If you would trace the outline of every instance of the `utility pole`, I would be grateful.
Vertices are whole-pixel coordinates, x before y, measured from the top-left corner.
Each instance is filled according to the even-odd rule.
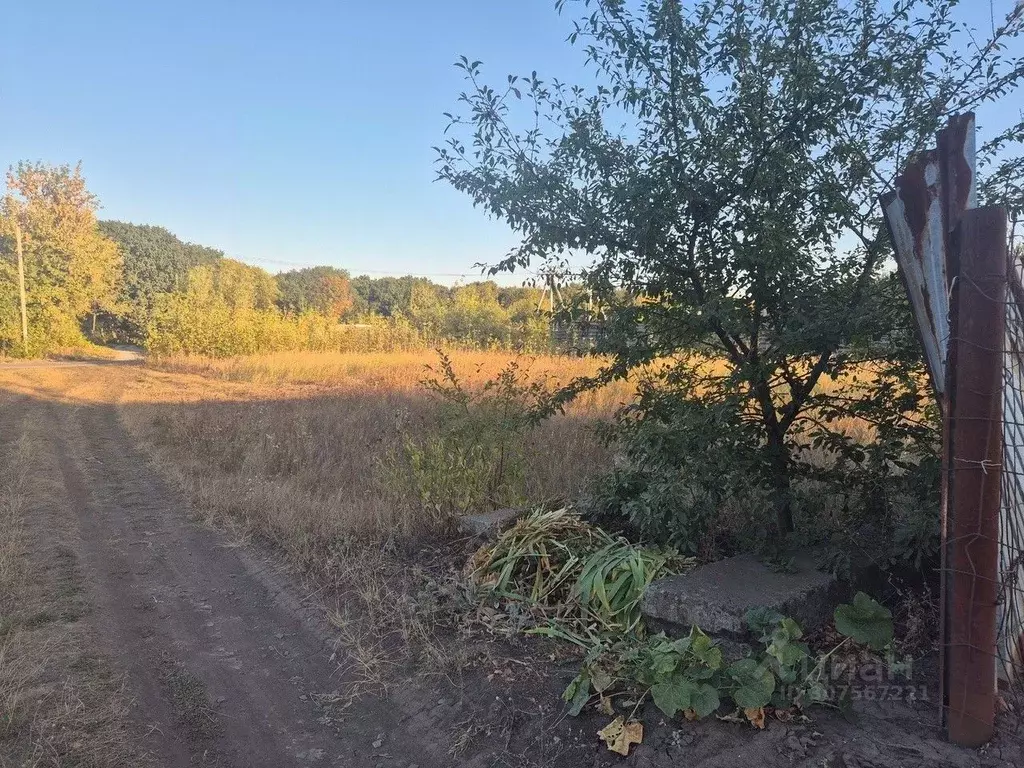
[[[21,319],[23,347],[26,358],[29,354],[28,339],[28,330],[26,301],[25,276],[23,250],[23,239],[17,210],[14,213],[14,228],[18,269]]]
[[[562,296],[557,284],[557,275],[553,272],[548,272],[541,275],[544,279],[544,287],[538,303],[537,312],[542,308],[545,298],[549,300],[549,312],[554,315],[554,307],[556,298],[561,306],[562,300]]]

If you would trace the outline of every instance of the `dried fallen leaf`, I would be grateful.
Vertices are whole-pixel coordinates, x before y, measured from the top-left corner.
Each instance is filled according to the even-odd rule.
[[[599,737],[605,742],[609,750],[628,757],[630,745],[641,743],[643,738],[643,724],[637,721],[626,722],[622,716],[618,716],[604,728],[598,732]]]
[[[751,724],[760,729],[765,729],[765,711],[763,707],[757,707],[755,708],[745,708],[744,713]]]
[[[744,718],[740,716],[738,711],[732,712],[723,715],[716,715],[717,719],[724,722],[739,723],[745,722]]]

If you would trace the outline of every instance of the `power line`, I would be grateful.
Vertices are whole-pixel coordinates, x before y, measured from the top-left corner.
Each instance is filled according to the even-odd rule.
[[[451,277],[466,278],[471,277],[470,273],[439,272],[429,273],[403,273],[399,270],[359,269],[346,269],[352,273],[365,274],[396,275],[418,277]],[[283,266],[303,267],[326,266],[322,263],[314,262],[300,262],[258,257],[238,260]]]

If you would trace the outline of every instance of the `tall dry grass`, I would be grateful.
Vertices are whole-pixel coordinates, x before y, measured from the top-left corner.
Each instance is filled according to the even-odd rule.
[[[28,500],[27,491],[30,444],[23,431],[19,436],[16,431],[12,439],[0,448],[0,529],[3,533],[0,537],[0,742],[5,735],[13,735],[23,715],[22,698],[31,680],[32,670],[24,665],[17,629],[16,613],[19,600],[24,594],[27,566],[23,553],[26,545],[25,512]]]
[[[117,403],[126,430],[142,444],[155,464],[190,494],[196,509],[215,525],[233,530],[239,540],[264,539],[283,549],[291,562],[337,598],[338,610],[331,616],[370,685],[377,684],[390,666],[392,646],[426,648],[436,669],[457,670],[461,663],[443,661],[447,646],[431,642],[433,622],[445,622],[437,607],[435,573],[411,562],[403,545],[425,529],[424,514],[405,489],[392,487],[380,465],[401,450],[404,438],[429,435],[437,406],[419,384],[437,357],[429,352],[399,353],[285,353],[218,360],[190,357],[164,358],[147,366],[41,370],[23,373],[25,394],[79,403]],[[575,497],[596,476],[612,467],[611,450],[600,441],[594,430],[634,395],[631,385],[618,384],[589,393],[529,434],[523,495],[534,502]],[[596,371],[599,360],[563,357],[534,357],[521,360],[531,376],[547,378],[553,386]],[[508,353],[454,351],[452,361],[467,386],[479,387],[509,362]]]
[[[124,393],[121,403],[124,422],[147,445],[160,464],[179,478],[199,500],[202,508],[282,544],[304,563],[323,557],[322,546],[349,537],[387,538],[412,534],[423,528],[422,512],[404,490],[390,486],[392,478],[381,465],[402,452],[403,440],[429,434],[437,405],[419,384],[437,359],[434,353],[288,353],[222,360],[199,358],[164,358]],[[630,395],[624,384],[591,393],[533,431],[527,439],[523,495],[536,503],[577,495],[596,474],[610,467],[611,453],[595,434],[595,426],[608,418]],[[529,377],[547,379],[552,386],[595,371],[597,361],[564,357],[521,358]],[[451,356],[467,387],[479,387],[509,362],[509,355],[495,352],[457,352]]]
[[[350,693],[386,687],[400,667],[415,659],[419,673],[458,676],[467,665],[464,647],[451,643],[451,611],[459,588],[439,574],[451,566],[444,555],[436,569],[419,550],[410,558],[408,545],[423,541],[430,518],[407,488],[388,485],[395,475],[381,468],[401,452],[404,440],[431,434],[437,404],[420,385],[437,355],[425,353],[286,353],[234,359],[166,358],[147,368],[97,370],[92,384],[81,378],[72,393],[76,399],[118,399],[122,421],[160,468],[188,492],[207,521],[232,532],[240,542],[261,538],[280,548],[334,607],[329,614],[350,661],[349,675],[357,681]],[[534,502],[573,497],[610,466],[613,457],[594,430],[632,395],[623,384],[592,393],[532,431],[526,446],[523,496]],[[596,360],[541,356],[519,360],[532,378],[547,378],[552,386],[596,371]],[[492,352],[454,352],[452,361],[467,387],[479,387],[509,362],[509,355]]]
[[[367,389],[413,391],[439,358],[434,350],[418,351],[333,353],[329,352],[285,352],[272,354],[226,358],[191,356],[167,356],[152,360],[149,365],[156,370],[199,375],[208,378],[267,386],[298,384]],[[496,373],[512,359],[518,359],[533,375],[548,378],[554,383],[564,383],[577,376],[595,374],[602,362],[597,358],[550,355],[517,355],[511,352],[489,351],[446,350],[469,384],[479,384]],[[623,383],[592,392],[572,408],[578,412],[591,413],[596,408],[609,409],[631,395],[632,389]]]
[[[401,452],[403,439],[427,436],[437,406],[420,384],[438,358],[433,352],[349,353],[292,352],[234,358],[166,357],[154,362],[144,381],[128,389],[123,401],[125,421],[201,499],[203,507],[243,523],[249,531],[286,543],[305,560],[313,558],[319,542],[353,536],[402,537],[421,529],[423,522],[406,489],[388,487],[392,478],[380,471],[382,463]],[[523,496],[536,503],[577,497],[595,476],[611,468],[612,455],[594,431],[634,396],[632,385],[622,382],[583,394],[560,415],[541,424],[528,438]],[[562,356],[527,356],[520,360],[529,377],[545,379],[554,387],[578,376],[595,374],[601,360]],[[509,353],[482,351],[453,351],[450,357],[467,387],[479,387],[510,361]],[[818,388],[826,390],[857,385],[851,376],[840,382],[824,378]],[[863,423],[849,423],[840,427],[870,440],[870,431]],[[725,364],[709,361],[716,371]]]

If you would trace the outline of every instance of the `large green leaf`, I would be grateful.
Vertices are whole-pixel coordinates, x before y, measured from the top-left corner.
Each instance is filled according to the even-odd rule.
[[[764,641],[767,641],[771,635],[772,631],[785,617],[776,610],[764,606],[750,609],[745,613],[744,620],[750,631]]]
[[[877,650],[884,648],[892,640],[893,634],[892,614],[889,610],[863,592],[858,592],[855,596],[852,604],[843,604],[837,607],[834,614],[836,629],[842,634]]]
[[[722,663],[722,653],[720,648],[713,642],[709,636],[704,633],[697,627],[693,627],[691,631],[691,639],[690,652],[696,660],[705,665],[711,669],[716,670],[720,668]]]
[[[683,676],[676,675],[670,679],[655,685],[651,688],[652,699],[657,707],[669,717],[674,717],[677,712],[691,708],[693,696],[697,690],[697,685]]]
[[[789,667],[796,666],[809,656],[809,650],[807,645],[803,643],[796,643],[786,639],[778,639],[773,641],[767,650],[767,654],[777,660],[780,666]]]
[[[718,709],[720,702],[718,691],[714,686],[706,683],[698,683],[681,675],[676,675],[671,679],[651,687],[652,700],[660,710],[670,717],[674,717],[678,712],[691,709],[700,717],[705,717]]]
[[[720,705],[720,699],[718,691],[714,686],[705,683],[699,685],[691,696],[691,708],[696,712],[699,717],[705,717],[716,711]]]
[[[808,646],[804,643],[796,641],[803,635],[802,628],[791,618],[783,618],[770,634],[770,642],[767,647],[766,651],[773,669],[781,681],[788,683],[794,683],[801,674],[801,665],[811,656]]]
[[[736,686],[731,694],[737,705],[745,709],[766,706],[771,700],[771,696],[775,689],[776,678],[770,669],[750,658],[745,658],[731,664],[726,671]]]

